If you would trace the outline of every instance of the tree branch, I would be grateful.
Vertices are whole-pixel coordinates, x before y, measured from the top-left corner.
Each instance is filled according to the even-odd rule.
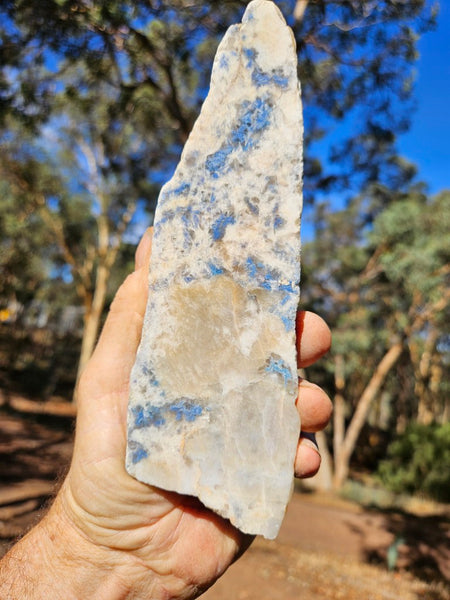
[[[349,462],[359,435],[364,424],[371,405],[384,382],[388,374],[402,354],[404,346],[402,341],[398,341],[391,346],[378,364],[370,380],[366,386],[361,396],[346,433],[339,456],[339,462],[336,466],[334,484],[337,489],[343,484],[348,474]]]
[[[367,62],[363,59],[355,60],[346,60],[340,55],[336,52],[328,45],[323,42],[318,40],[314,34],[310,33],[304,37],[305,44],[310,44],[318,50],[322,51],[330,56],[339,63],[348,66],[355,67],[359,67],[363,66]]]
[[[293,13],[294,19],[296,23],[300,23],[303,20],[305,12],[307,8],[309,0],[297,0]]]

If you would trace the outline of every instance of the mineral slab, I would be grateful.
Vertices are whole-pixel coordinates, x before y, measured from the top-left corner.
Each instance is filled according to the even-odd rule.
[[[128,421],[127,471],[139,480],[164,489],[198,497],[202,503],[245,532],[274,538],[278,533],[291,492],[295,456],[300,427],[296,406],[297,384],[295,317],[299,298],[302,153],[302,116],[294,38],[277,7],[271,1],[255,0],[248,5],[241,24],[230,27],[221,43],[214,62],[210,90],[172,179],[162,189],[155,217],[153,249],[149,277],[149,297],[141,342],[131,376]]]

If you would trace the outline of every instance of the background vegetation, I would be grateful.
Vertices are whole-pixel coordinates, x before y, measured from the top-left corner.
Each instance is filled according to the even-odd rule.
[[[160,186],[170,175],[206,94],[214,51],[226,28],[240,18],[247,1],[201,2],[148,0],[97,2],[82,0],[4,0],[0,6],[0,381],[4,396],[17,392],[41,400],[60,397],[70,401],[77,373],[89,357],[112,295],[130,266],[138,236],[151,221]],[[417,490],[410,481],[442,461],[441,447],[448,447],[449,313],[449,189],[431,197],[415,168],[396,152],[396,137],[408,129],[414,100],[413,76],[419,37],[434,27],[438,12],[437,2],[288,0],[278,2],[296,36],[305,111],[305,220],[311,233],[303,250],[302,305],[323,314],[334,332],[333,351],[307,374],[326,389],[335,402],[334,422],[321,441],[324,458],[325,485],[340,488],[352,472],[375,471],[390,442],[388,457],[379,469],[382,480],[396,489]],[[424,493],[441,497],[443,468],[438,478],[421,488]],[[415,448],[418,442],[431,456],[426,465],[417,466]]]

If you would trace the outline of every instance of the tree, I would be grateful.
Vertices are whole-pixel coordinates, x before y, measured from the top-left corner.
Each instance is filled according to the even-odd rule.
[[[221,36],[230,24],[239,21],[245,2],[232,1],[225,4],[216,1],[194,4],[179,0],[169,3],[136,1],[133,5],[117,0],[99,5],[73,0],[48,1],[38,5],[31,0],[3,4],[3,63],[14,69],[16,81],[14,86],[8,85],[8,75],[1,96],[2,104],[28,123],[45,119],[51,109],[53,81],[62,75],[68,64],[84,64],[93,79],[105,81],[120,91],[120,107],[139,111],[150,132],[155,134],[154,117],[160,117],[159,129],[171,127],[176,128],[178,144],[186,139],[207,89],[213,53]],[[413,89],[413,67],[417,57],[416,45],[418,37],[434,25],[439,4],[416,0],[406,3],[393,0],[370,2],[363,0],[307,0],[299,2],[283,1],[278,4],[293,27],[299,50],[299,72],[303,87],[306,124],[306,192],[308,196],[318,187],[327,191],[337,184],[342,188],[351,182],[357,189],[366,181],[383,181],[399,172],[394,148],[395,136],[408,127]],[[324,163],[315,154],[312,143],[321,139],[330,149],[329,160]],[[325,143],[324,135],[339,121],[343,124],[338,144]],[[50,61],[53,69],[53,74],[37,69]]]
[[[27,190],[60,251],[54,260],[60,269],[68,269],[85,309],[85,333],[82,346],[81,368],[93,348],[107,292],[106,285],[135,207],[152,211],[158,185],[171,173],[205,95],[215,47],[228,26],[239,20],[246,2],[233,1],[224,4],[215,0],[200,4],[178,1],[88,3],[83,0],[5,1],[0,8],[0,141],[18,140],[26,130],[32,134],[29,144],[35,170],[52,168],[61,193],[51,195],[41,185]],[[411,81],[417,37],[434,25],[435,6],[419,0],[407,3],[390,0],[379,2],[314,0],[296,3],[291,0],[278,4],[293,26],[298,45],[300,77],[304,94],[306,130],[305,195],[310,201],[315,194],[349,186],[358,189],[370,182],[381,186],[411,177],[412,173],[395,155],[395,136],[407,127],[412,95]],[[10,160],[2,175],[7,182],[18,181],[27,164]],[[342,125],[338,143],[331,144],[327,135],[337,122]],[[318,143],[330,145],[329,160],[319,160],[317,154]]]
[[[415,418],[419,423],[428,424],[437,420],[443,422],[448,412],[448,403],[443,376],[444,357],[448,350],[449,332],[449,311],[450,245],[446,233],[450,219],[450,192],[446,190],[430,199],[414,195],[392,205],[377,218],[371,239],[377,248],[383,247],[379,260],[379,269],[391,286],[395,286],[402,294],[403,305],[398,307],[403,312],[397,316],[402,317],[409,355],[414,372],[414,392],[417,403]]]
[[[405,424],[410,418],[421,421],[444,421],[449,412],[443,374],[445,353],[448,349],[448,267],[450,250],[444,231],[448,222],[449,191],[429,199],[417,188],[404,193],[392,193],[392,203],[378,214],[371,227],[364,227],[363,196],[354,200],[345,211],[322,217],[321,235],[304,249],[304,263],[306,268],[304,301],[328,316],[333,332],[333,356],[328,363],[328,375],[321,374],[325,385],[334,390],[335,409],[333,431],[334,465],[334,484],[338,489],[346,480],[352,455],[360,433],[377,401],[389,401],[391,424]],[[416,383],[399,390],[397,376],[393,376],[396,369],[407,369],[409,381]],[[431,364],[436,368],[431,377]],[[402,407],[404,415],[397,414]]]

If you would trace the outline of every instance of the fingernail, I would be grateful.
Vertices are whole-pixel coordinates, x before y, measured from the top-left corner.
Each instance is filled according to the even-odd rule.
[[[320,455],[320,451],[317,443],[316,440],[315,434],[313,433],[306,432],[302,431],[300,437],[302,441],[302,444],[314,450]]]

